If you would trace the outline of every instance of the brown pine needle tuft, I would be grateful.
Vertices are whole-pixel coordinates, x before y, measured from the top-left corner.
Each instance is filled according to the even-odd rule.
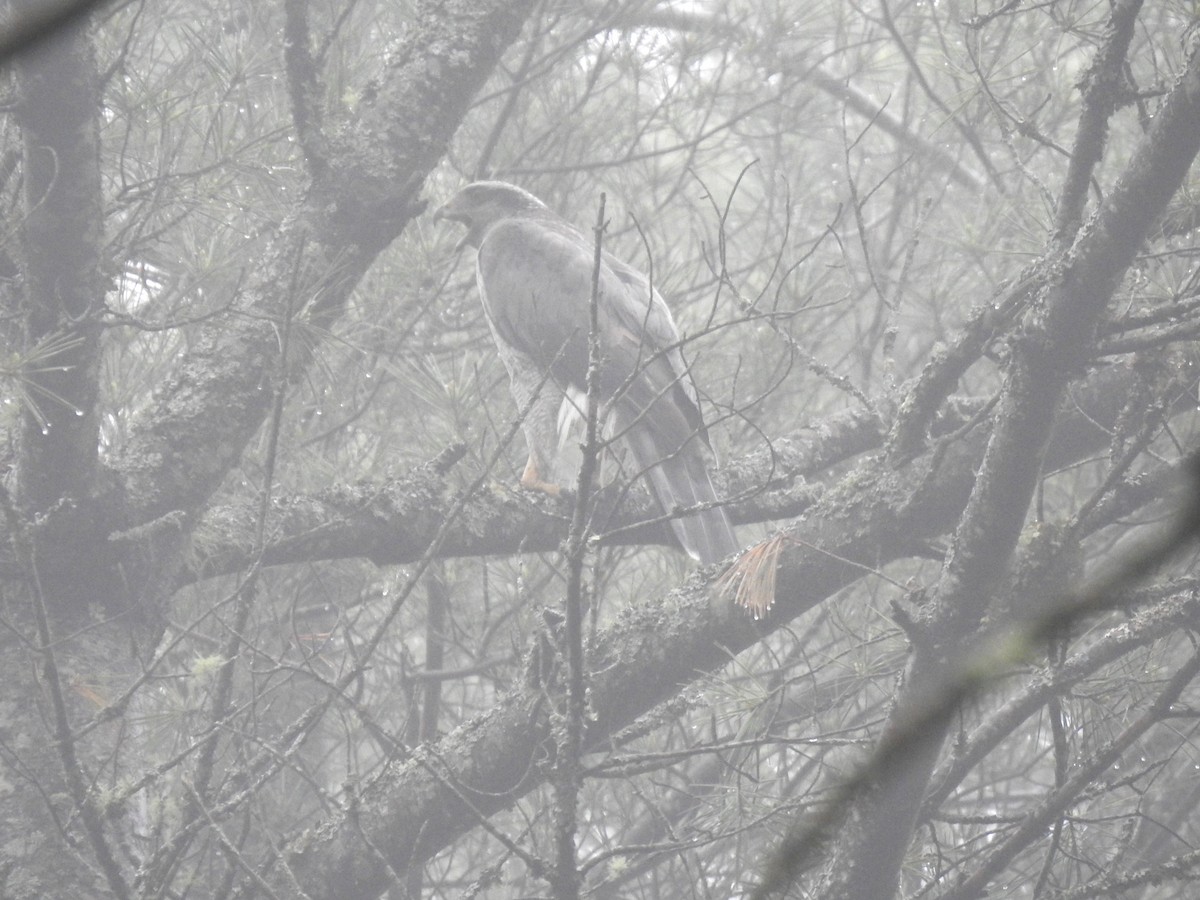
[[[778,534],[746,550],[716,582],[716,589],[724,596],[732,595],[734,603],[744,609],[757,621],[765,617],[774,604],[779,557],[784,545],[790,541],[786,535]]]

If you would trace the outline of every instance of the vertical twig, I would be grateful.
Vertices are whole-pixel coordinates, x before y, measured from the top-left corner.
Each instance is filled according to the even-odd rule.
[[[586,696],[584,670],[583,621],[586,589],[583,576],[589,530],[590,501],[599,455],[599,417],[602,353],[599,328],[600,274],[605,216],[606,195],[601,193],[594,232],[595,242],[589,311],[589,350],[586,383],[587,394],[584,451],[577,484],[577,496],[566,546],[568,572],[565,626],[567,685],[564,723],[559,737],[555,773],[556,804],[555,855],[552,884],[556,900],[578,900],[581,880],[576,857],[577,809]]]
[[[426,672],[442,670],[444,664],[445,644],[444,632],[448,601],[445,577],[445,565],[440,561],[432,565],[427,575],[427,611],[425,635],[425,658],[424,663]],[[421,689],[420,710],[420,722],[418,736],[419,742],[429,742],[436,739],[441,699],[441,678],[433,678],[425,682]]]

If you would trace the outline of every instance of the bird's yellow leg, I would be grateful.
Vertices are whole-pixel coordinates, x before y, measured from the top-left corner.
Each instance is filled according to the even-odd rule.
[[[558,497],[561,493],[561,487],[556,484],[542,480],[535,456],[531,453],[528,458],[527,463],[520,479],[520,484],[524,489],[541,491],[553,497]]]

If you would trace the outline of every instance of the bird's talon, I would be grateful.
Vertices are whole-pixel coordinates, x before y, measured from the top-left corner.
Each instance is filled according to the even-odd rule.
[[[541,477],[535,459],[530,456],[519,482],[521,488],[528,490],[542,492],[558,499],[562,492],[561,487],[557,484],[545,481]]]

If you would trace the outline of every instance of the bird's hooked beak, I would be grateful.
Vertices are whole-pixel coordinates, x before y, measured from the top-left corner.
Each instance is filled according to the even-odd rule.
[[[466,226],[467,230],[454,248],[455,253],[460,252],[467,243],[470,236],[470,219],[453,208],[453,200],[437,208],[433,214],[433,222],[438,223],[445,221],[457,222]]]

